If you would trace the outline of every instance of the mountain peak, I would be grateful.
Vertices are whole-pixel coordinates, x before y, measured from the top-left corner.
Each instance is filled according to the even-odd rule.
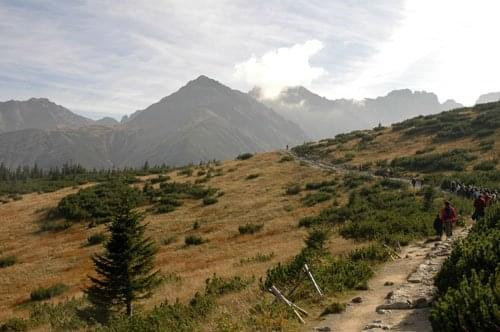
[[[223,86],[221,83],[209,77],[204,75],[200,75],[200,76],[193,80],[189,81],[186,85],[187,86],[201,86],[199,85],[206,86]]]

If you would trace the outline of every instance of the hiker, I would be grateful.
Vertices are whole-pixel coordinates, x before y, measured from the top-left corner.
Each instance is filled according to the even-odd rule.
[[[485,213],[485,209],[487,205],[487,201],[486,200],[485,195],[482,195],[475,199],[473,204],[475,209],[472,218],[475,222],[476,221],[484,217]]]
[[[287,143],[286,148],[287,152],[289,149],[289,145]]]
[[[440,214],[438,213],[434,221],[433,226],[436,232],[436,234],[439,240],[441,240],[443,233],[443,223],[440,217]]]
[[[417,184],[417,180],[416,177],[413,177],[411,180],[412,187],[415,188],[416,184]]]
[[[457,222],[458,218],[457,219],[457,214],[455,208],[452,207],[449,201],[445,201],[444,206],[440,212],[440,219],[442,220],[444,228],[445,234],[446,232],[447,237],[451,237],[453,235],[452,232],[453,224]]]

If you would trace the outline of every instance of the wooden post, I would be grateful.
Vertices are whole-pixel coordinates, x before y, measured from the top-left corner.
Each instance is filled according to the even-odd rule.
[[[303,314],[308,315],[308,313],[303,309],[299,307],[287,299],[285,297],[273,284],[269,290],[273,295],[291,308],[299,320],[302,324],[305,324],[305,322],[301,316],[298,311],[302,312]]]
[[[304,269],[307,274],[311,280],[315,288],[321,297],[323,294],[321,290],[315,280],[307,264],[304,264]]]

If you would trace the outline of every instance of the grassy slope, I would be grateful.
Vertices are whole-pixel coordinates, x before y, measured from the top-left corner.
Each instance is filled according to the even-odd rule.
[[[215,205],[203,206],[200,201],[186,201],[183,206],[168,214],[147,214],[148,231],[160,248],[156,263],[164,274],[173,273],[181,277],[181,281],[163,284],[146,303],[147,308],[166,299],[173,300],[177,298],[183,301],[192,297],[195,292],[203,288],[205,279],[216,273],[223,276],[238,275],[248,277],[265,275],[265,271],[277,262],[289,259],[301,249],[306,232],[296,227],[298,218],[316,213],[326,206],[327,202],[311,207],[304,207],[300,200],[305,193],[293,196],[284,195],[285,187],[292,182],[301,184],[326,178],[324,172],[301,165],[297,162],[279,162],[281,156],[278,152],[258,155],[246,161],[227,161],[222,164],[223,175],[211,178],[207,184],[220,189],[225,193]],[[104,225],[89,230],[84,223],[56,233],[49,232],[39,233],[38,221],[43,217],[43,210],[55,206],[61,198],[77,190],[68,188],[53,193],[24,195],[23,199],[0,206],[0,255],[16,255],[20,263],[1,270],[0,309],[0,321],[14,315],[24,315],[17,305],[29,300],[29,293],[39,286],[48,286],[62,281],[72,288],[57,300],[81,294],[81,290],[87,282],[87,274],[92,273],[91,254],[99,250],[101,246],[85,247],[87,237],[104,229]],[[239,302],[238,310],[245,312],[257,293],[257,282],[249,290],[223,299],[229,303]],[[254,235],[239,236],[238,226],[247,222],[264,223],[264,230]],[[275,253],[271,261],[239,265],[241,259],[252,257],[258,254]],[[184,248],[184,237],[191,234],[200,235],[210,242],[197,246]],[[342,252],[354,247],[351,241],[336,238],[331,245],[332,252]],[[170,173],[174,181],[193,181],[196,177],[196,170],[191,177]],[[177,241],[166,246],[161,244],[163,240],[173,235],[177,237]],[[248,174],[260,173],[257,179],[245,180]],[[192,226],[197,220],[201,227],[194,231]]]
[[[478,158],[474,161],[467,164],[467,170],[472,170],[473,166],[485,160],[498,160],[500,153],[500,124],[500,103],[492,103],[481,107],[465,108],[430,116],[412,119],[402,123],[399,130],[397,125],[392,127],[354,132],[342,137],[338,136],[334,139],[328,139],[317,142],[309,143],[310,151],[322,159],[333,161],[338,161],[350,155],[352,159],[342,164],[359,166],[368,163],[375,163],[382,160],[390,161],[396,157],[407,156],[415,156],[417,152],[440,153],[456,149],[465,149]],[[412,130],[423,128],[426,122],[430,123],[432,121],[442,123],[449,118],[450,126],[455,125],[465,128],[470,128],[472,121],[485,112],[485,108],[497,121],[494,125],[493,133],[481,138],[466,134],[460,137],[439,140],[435,136],[447,130],[447,125],[433,130],[411,133]],[[480,145],[488,141],[494,141],[493,147],[489,150],[483,152]],[[363,136],[370,138],[363,143]],[[489,120],[488,125],[493,124]]]

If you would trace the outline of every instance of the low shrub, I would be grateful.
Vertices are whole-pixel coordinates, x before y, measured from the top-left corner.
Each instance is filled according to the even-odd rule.
[[[246,180],[250,180],[258,178],[260,175],[261,174],[256,173],[254,174],[249,174],[246,178]]]
[[[103,243],[104,242],[107,240],[107,236],[106,235],[101,233],[97,233],[97,234],[90,235],[87,239],[87,245],[90,246],[91,246]]]
[[[23,332],[28,331],[28,323],[25,319],[17,318],[11,318],[1,325],[0,326],[0,332]]]
[[[156,207],[156,213],[160,214],[167,213],[174,211],[176,208],[175,206],[168,204],[161,204]]]
[[[258,232],[262,230],[264,225],[263,224],[247,223],[246,224],[238,227],[238,230],[241,235],[248,234],[253,234]]]
[[[62,283],[58,283],[46,288],[41,287],[31,292],[30,297],[31,301],[40,301],[49,299],[56,296],[60,295],[69,289],[70,288],[66,285]]]
[[[473,170],[480,171],[491,171],[496,169],[497,165],[497,161],[489,160],[487,161],[483,161],[475,165],[474,164]]]
[[[165,245],[169,245],[176,242],[177,240],[177,236],[173,235],[168,237],[167,237],[162,240],[162,244]]]
[[[219,277],[214,274],[212,278],[208,278],[205,283],[205,293],[211,295],[215,295],[220,296],[228,293],[237,292],[243,290],[254,280],[250,279],[246,280],[238,276],[234,276],[230,278],[225,278]]]
[[[202,238],[202,237],[195,235],[190,235],[186,237],[185,238],[185,244],[186,246],[199,245],[203,244],[205,242]]]
[[[14,265],[17,261],[17,260],[16,256],[12,256],[12,255],[10,256],[0,257],[0,268],[5,268]]]
[[[218,202],[218,199],[215,197],[208,196],[208,197],[203,198],[203,205],[210,205],[214,204]]]
[[[355,261],[361,261],[384,262],[390,258],[390,254],[387,248],[386,248],[380,244],[373,244],[366,247],[354,250],[348,255],[349,259]]]
[[[275,257],[275,256],[274,252],[272,252],[268,254],[257,253],[255,256],[242,259],[240,259],[239,265],[242,266],[248,264],[257,263],[261,263],[269,261],[273,258]]]
[[[286,189],[286,195],[296,195],[300,193],[301,191],[301,186],[298,184],[290,184]]]
[[[281,157],[279,161],[280,163],[293,161],[295,159],[290,155],[285,155]]]
[[[236,158],[236,160],[245,160],[249,159],[253,157],[253,154],[251,153],[245,153],[238,155]]]
[[[315,182],[307,183],[305,187],[307,191],[308,190],[316,190],[326,187],[334,186],[338,183],[334,180],[327,180],[325,181],[319,182]]]
[[[495,294],[500,284],[500,267],[496,276],[492,276],[490,281],[485,284],[481,282],[481,277],[473,270],[470,278],[464,278],[460,283],[457,288],[451,288],[434,304],[429,318],[434,331],[445,331],[449,332],[462,331],[498,331],[500,328],[500,304],[499,293]]]
[[[333,302],[333,303],[327,306],[320,315],[320,316],[324,316],[330,314],[338,314],[344,312],[346,309],[347,305],[344,303]]]
[[[308,206],[313,206],[317,204],[328,200],[332,197],[330,193],[323,192],[319,191],[321,192],[309,193],[301,199],[303,205]]]

